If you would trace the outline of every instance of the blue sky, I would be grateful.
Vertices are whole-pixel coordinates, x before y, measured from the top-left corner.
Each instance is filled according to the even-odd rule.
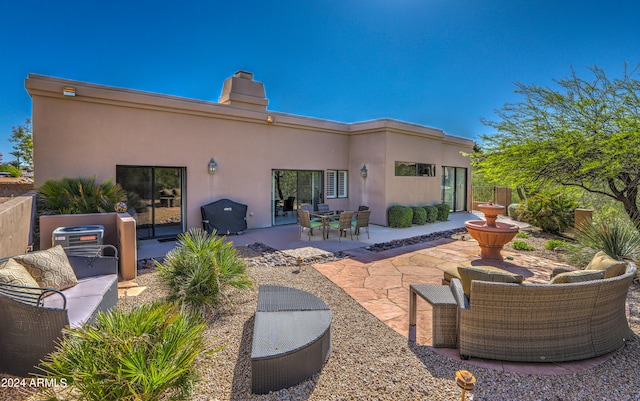
[[[0,98],[0,149],[5,161],[12,160],[11,127],[21,125],[31,114],[31,100],[24,88],[24,79],[30,73],[217,102],[224,80],[238,70],[252,71],[256,80],[264,82],[270,110],[345,122],[390,118],[442,129],[448,134],[475,139],[492,131],[480,123],[480,117],[491,119],[503,103],[517,101],[514,83],[553,85],[552,80],[569,75],[572,66],[580,76],[589,77],[588,66],[599,65],[612,77],[621,75],[625,61],[632,67],[640,63],[640,4],[636,1],[400,0],[183,1],[57,1],[3,0],[0,7]]]

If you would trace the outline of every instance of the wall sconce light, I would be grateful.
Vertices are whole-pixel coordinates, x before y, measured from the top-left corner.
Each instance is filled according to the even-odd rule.
[[[368,170],[367,169],[366,164],[364,165],[363,166],[360,171],[361,172],[361,176],[364,178],[366,178],[368,174]]]
[[[71,87],[63,87],[63,95],[66,96],[74,97],[76,95],[75,88]]]
[[[210,161],[208,164],[208,170],[209,174],[215,174],[217,169],[217,164],[212,157]]]
[[[268,115],[267,117],[267,121],[268,123],[272,123],[276,120],[275,119],[273,115]]]

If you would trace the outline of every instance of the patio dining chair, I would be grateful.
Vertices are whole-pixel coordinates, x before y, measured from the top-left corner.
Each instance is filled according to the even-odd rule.
[[[357,208],[359,209],[355,212],[354,213],[353,217],[354,221],[357,220],[358,213],[361,211],[368,210],[369,210],[369,207],[365,205],[361,205]]]
[[[369,222],[371,210],[362,210],[357,213],[356,219],[352,221],[352,226],[354,227],[357,239],[359,239],[360,229],[364,228],[366,229],[368,238],[370,238],[369,233]]]
[[[287,213],[294,210],[294,207],[295,197],[288,197],[288,198],[284,200],[283,207],[283,212],[285,216],[289,214]]]
[[[308,229],[308,239],[310,242],[310,238],[313,233],[313,229],[318,227],[322,227],[323,223],[320,221],[310,219],[310,215],[308,210],[302,209],[297,209],[298,213],[300,229],[299,232],[299,237],[301,238],[302,233],[305,228]]]
[[[323,203],[319,203],[317,206],[319,214],[320,213],[326,213],[330,212],[330,209],[328,204]]]
[[[328,226],[329,231],[327,233],[327,238],[331,228],[338,230],[339,234],[339,240],[340,242],[343,232],[346,238],[346,231],[349,230],[350,238],[352,239],[352,225],[353,211],[345,211],[340,213],[339,220],[335,221],[329,221]]]
[[[313,222],[317,222],[321,223],[322,221],[321,217],[315,214],[313,210],[313,206],[308,204],[304,204],[299,207],[301,209],[308,211],[310,216],[310,221]]]

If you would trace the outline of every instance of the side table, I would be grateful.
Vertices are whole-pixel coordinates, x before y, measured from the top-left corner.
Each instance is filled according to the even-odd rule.
[[[416,331],[417,295],[426,301],[432,306],[432,329],[433,347],[456,348],[457,342],[457,304],[449,286],[426,284],[411,284],[410,289],[409,312],[409,340],[415,342],[416,338]]]

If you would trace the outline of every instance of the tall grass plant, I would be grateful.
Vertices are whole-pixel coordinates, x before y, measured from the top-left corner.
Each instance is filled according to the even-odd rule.
[[[68,387],[61,392],[50,389],[47,394],[49,400],[125,401],[178,400],[188,399],[198,378],[193,365],[197,356],[206,351],[204,336],[205,325],[201,317],[168,303],[155,303],[142,306],[129,312],[117,309],[99,314],[95,323],[78,328],[65,330],[65,337],[59,347],[43,365],[42,376],[59,383],[64,379]]]
[[[95,177],[80,177],[74,178],[64,177],[58,180],[51,179],[44,182],[37,190],[38,206],[40,214],[83,214],[113,212],[115,204],[126,199],[125,193],[120,185],[115,183],[109,178],[98,184]]]
[[[243,261],[238,255],[230,242],[225,241],[224,237],[215,235],[215,231],[212,235],[199,228],[191,228],[187,233],[179,234],[177,246],[167,254],[163,263],[156,262],[160,275],[166,282],[170,289],[170,300],[184,304],[192,309],[203,311],[218,306],[224,301],[231,302],[226,293],[226,289],[233,288],[246,289],[252,287],[252,281],[246,272],[246,268]]]

